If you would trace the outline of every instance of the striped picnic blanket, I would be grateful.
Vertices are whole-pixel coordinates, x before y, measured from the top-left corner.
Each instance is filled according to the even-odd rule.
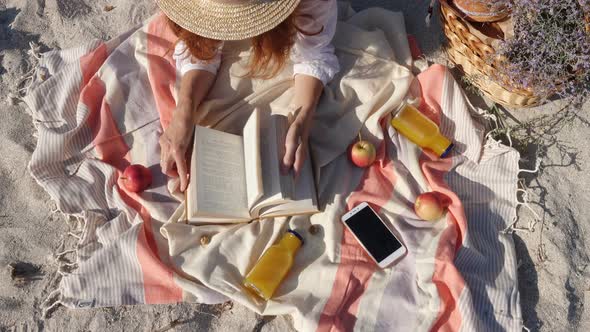
[[[511,236],[502,232],[515,215],[519,155],[515,150],[489,140],[486,144],[480,126],[472,118],[460,88],[447,69],[437,64],[415,76],[411,73],[412,59],[402,15],[381,9],[370,9],[357,13],[343,10],[334,43],[343,69],[322,96],[311,136],[312,151],[319,176],[318,193],[322,212],[311,217],[280,218],[244,224],[195,226],[177,220],[182,211],[182,197],[177,190],[178,182],[164,177],[159,166],[158,132],[168,124],[174,109],[179,76],[170,52],[175,38],[160,15],[108,42],[96,41],[78,48],[44,53],[38,66],[49,73],[49,79],[36,81],[25,100],[32,112],[39,142],[29,165],[32,175],[56,202],[61,211],[80,220],[75,269],[62,268],[63,280],[48,302],[73,308],[181,302],[217,303],[232,299],[263,315],[292,314],[295,328],[304,331],[350,331],[433,330],[460,331],[521,330],[522,324],[518,291],[514,245]],[[250,50],[241,42],[228,43],[220,74],[206,102],[201,106],[199,124],[237,133],[254,106],[272,111],[289,103],[294,85],[290,66],[272,80],[249,79],[242,76]],[[265,304],[253,302],[241,289],[242,278],[268,246],[289,227],[300,231],[306,239],[291,272],[272,300]],[[394,228],[410,252],[398,264],[386,269],[378,269],[339,221],[341,214],[365,200]],[[407,141],[387,125],[391,113],[408,95],[423,98],[419,109],[440,125],[443,134],[454,139],[457,149],[450,158],[438,159]],[[453,201],[445,218],[432,224],[417,219],[411,207],[418,193],[435,190],[444,193]],[[359,132],[378,147],[377,161],[368,169],[353,168],[344,152]],[[152,188],[140,194],[125,191],[118,176],[130,163],[148,165],[154,176]],[[212,239],[205,247],[199,243],[203,234]],[[320,232],[308,232],[312,224]]]

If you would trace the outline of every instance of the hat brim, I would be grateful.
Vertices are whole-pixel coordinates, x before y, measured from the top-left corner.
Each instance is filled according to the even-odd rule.
[[[293,13],[301,0],[261,0],[235,4],[225,4],[210,0],[155,0],[159,7],[170,19],[183,28],[200,36],[218,40],[241,40],[257,36],[272,29],[277,26]]]

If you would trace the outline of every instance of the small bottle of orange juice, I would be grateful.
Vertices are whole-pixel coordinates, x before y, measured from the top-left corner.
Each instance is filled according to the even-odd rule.
[[[395,115],[391,121],[391,125],[401,134],[420,147],[428,149],[432,151],[442,158],[448,156],[453,147],[453,143],[441,134],[438,126],[431,120],[413,106],[406,103],[401,108],[399,112]]]
[[[303,238],[296,232],[289,229],[278,243],[268,248],[248,274],[243,282],[244,286],[261,298],[268,301],[272,296],[291,268],[294,261],[295,255],[303,243]]]

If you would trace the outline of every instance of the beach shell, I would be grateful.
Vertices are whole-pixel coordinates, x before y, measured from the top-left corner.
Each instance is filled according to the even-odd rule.
[[[314,224],[310,226],[308,230],[310,234],[314,235],[320,232],[320,226],[315,224]]]
[[[200,241],[200,242],[202,246],[206,246],[210,243],[211,239],[210,236],[205,235],[201,236]]]

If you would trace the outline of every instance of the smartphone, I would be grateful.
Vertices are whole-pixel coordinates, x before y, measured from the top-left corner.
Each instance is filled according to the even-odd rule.
[[[353,208],[341,218],[342,222],[347,227],[377,265],[383,269],[404,255],[408,251],[405,247],[390,230],[384,223],[374,210],[370,207],[368,203],[363,202]]]

